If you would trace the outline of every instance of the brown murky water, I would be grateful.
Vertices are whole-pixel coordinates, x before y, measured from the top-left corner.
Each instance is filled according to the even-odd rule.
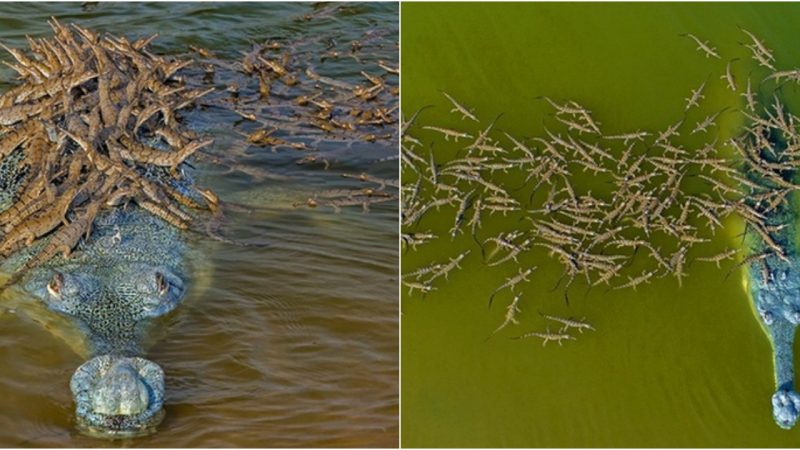
[[[318,145],[320,153],[330,154],[331,168],[298,166],[293,162],[302,155],[288,149],[272,153],[262,149],[248,149],[239,169],[198,167],[196,175],[224,199],[252,207],[252,212],[232,212],[226,232],[242,239],[270,244],[266,247],[244,247],[215,242],[192,242],[194,261],[198,267],[190,293],[169,320],[147,357],[161,365],[166,373],[166,418],[155,435],[128,441],[101,441],[80,435],[75,428],[73,405],[68,383],[74,369],[84,361],[54,329],[47,330],[31,319],[24,306],[0,311],[0,446],[157,446],[161,447],[280,446],[397,446],[398,437],[397,202],[373,206],[366,215],[358,207],[335,213],[330,209],[302,209],[291,206],[321,190],[359,187],[358,181],[343,179],[340,174],[366,172],[377,177],[397,179],[396,142],[332,142]],[[26,35],[49,35],[45,21],[49,16],[132,37],[160,32],[156,49],[162,52],[185,52],[188,44],[205,46],[224,58],[236,58],[253,43],[272,38],[301,39],[307,35],[319,38],[321,53],[328,39],[345,43],[378,29],[388,44],[382,57],[397,66],[397,4],[360,4],[326,10],[311,4],[101,4],[87,8],[74,4],[5,4],[0,7],[0,42],[20,48]],[[239,119],[214,109],[189,115],[194,127],[215,134],[217,152],[223,154],[242,138],[234,130]],[[341,60],[332,67],[336,78],[355,83],[364,67],[353,61]],[[249,167],[269,170],[269,176],[254,176]],[[312,20],[294,20],[309,13],[317,13]],[[9,71],[2,70],[0,78],[9,79]]]

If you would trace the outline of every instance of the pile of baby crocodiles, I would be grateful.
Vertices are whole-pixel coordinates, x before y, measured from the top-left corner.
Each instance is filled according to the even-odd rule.
[[[633,288],[660,277],[674,276],[680,285],[692,260],[718,263],[735,259],[741,250],[733,247],[712,255],[689,253],[710,240],[714,232],[722,227],[729,216],[739,217],[762,245],[762,251],[736,266],[762,261],[769,255],[785,261],[787,249],[778,236],[791,225],[773,223],[772,217],[789,205],[789,195],[800,187],[792,178],[800,165],[800,135],[796,127],[797,118],[788,111],[776,93],[762,103],[751,79],[735,84],[729,71],[720,82],[744,98],[743,114],[751,123],[745,133],[722,142],[717,122],[731,105],[703,114],[700,107],[707,81],[689,94],[681,117],[659,131],[607,132],[588,108],[575,101],[560,101],[543,96],[538,99],[551,105],[555,124],[546,126],[543,135],[525,139],[500,130],[497,119],[483,122],[472,110],[444,92],[453,115],[469,126],[450,127],[419,124],[420,110],[402,127],[402,159],[405,172],[403,211],[403,243],[413,251],[438,236],[418,226],[432,212],[444,208],[452,212],[447,237],[453,239],[462,234],[472,235],[487,266],[519,265],[519,276],[498,288],[511,291],[536,269],[519,262],[523,256],[540,249],[562,263],[566,289],[581,276],[588,287],[606,285],[613,289]],[[453,258],[405,275],[405,285],[412,291],[430,292],[443,275],[469,254],[467,249]],[[457,156],[444,161],[420,139],[442,138],[458,148]],[[512,215],[520,220],[502,220],[515,228],[486,236],[480,234],[484,220]],[[628,267],[637,255],[653,263],[632,275]],[[694,148],[677,141],[690,136],[707,140]],[[797,71],[775,71],[763,80],[780,80]],[[514,185],[503,182],[513,176]]]
[[[239,70],[258,82],[258,94],[261,102],[269,102],[272,94],[291,99],[291,108],[296,122],[315,129],[330,139],[341,138],[368,142],[387,141],[394,143],[397,139],[399,70],[383,61],[361,51],[368,46],[380,47],[382,39],[367,36],[365,40],[350,42],[347,51],[331,50],[320,58],[321,61],[349,58],[360,64],[375,67],[378,71],[371,73],[367,69],[360,72],[365,84],[354,84],[317,74],[311,64],[303,69],[299,68],[299,62],[307,60],[300,44],[286,46],[274,41],[256,45],[241,60]],[[308,207],[328,206],[337,212],[348,206],[361,206],[366,212],[370,205],[397,201],[398,180],[378,178],[367,173],[355,174],[344,173],[344,177],[361,181],[372,187],[323,191],[295,206],[304,205]],[[259,128],[247,135],[247,141],[254,145],[268,145],[306,151],[310,147],[302,142],[291,142],[272,135],[279,129],[275,127]],[[257,121],[263,106],[256,102],[237,102],[237,112],[247,119]],[[321,164],[328,168],[332,162],[319,155],[308,155],[299,160],[297,164]],[[391,50],[380,48],[374,52]],[[386,81],[392,79],[393,85]]]
[[[800,117],[792,113],[789,90],[780,88],[800,82],[800,68],[781,68],[766,43],[742,28],[742,39],[752,65],[747,72],[734,71],[733,61],[748,59],[722,55],[706,41],[687,33],[704,57],[721,70],[687,94],[681,116],[658,130],[608,131],[589,108],[575,101],[538,97],[552,108],[553,122],[538,136],[527,139],[501,131],[498,119],[482,121],[474,111],[445,92],[444,99],[454,116],[447,125],[422,124],[420,109],[401,127],[404,189],[402,209],[403,243],[417,252],[445,232],[450,240],[467,233],[473,239],[456,241],[481,248],[479,252],[452,246],[453,255],[446,259],[431,251],[438,259],[403,275],[403,283],[412,291],[426,293],[438,288],[468,258],[479,258],[488,266],[508,267],[509,277],[488,295],[489,306],[494,299],[509,298],[504,320],[495,332],[516,323],[530,291],[523,288],[546,255],[561,264],[564,293],[574,282],[588,289],[607,285],[606,290],[634,288],[661,277],[674,276],[680,285],[693,261],[719,264],[731,260],[729,272],[745,267],[744,280],[755,311],[773,346],[776,386],[772,401],[774,420],[783,428],[791,428],[800,416],[800,395],[794,390],[793,343],[795,330],[800,321],[800,254],[796,245],[800,157]],[[585,322],[569,318],[560,332],[536,331],[520,335],[550,341],[573,340],[567,329],[585,327]],[[743,223],[744,244],[720,248],[714,232]],[[441,137],[455,148],[454,157],[444,158],[421,140]],[[707,84],[738,100],[727,105],[710,105]],[[744,126],[727,138],[720,120],[738,114]],[[426,220],[441,208],[449,214],[449,233]]]
[[[3,186],[5,192],[18,192],[11,207],[0,213],[0,257],[4,257],[47,236],[52,238],[23,268],[19,274],[60,254],[67,257],[83,236],[90,233],[93,221],[100,211],[131,201],[178,228],[189,229],[195,218],[193,210],[216,210],[218,199],[212,191],[192,187],[189,193],[181,183],[181,163],[213,140],[198,137],[180,125],[178,112],[193,105],[197,99],[213,89],[188,89],[177,74],[192,61],[167,59],[150,53],[147,48],[153,37],[130,42],[123,37],[101,36],[77,25],[65,26],[53,19],[49,22],[55,34],[51,39],[29,39],[30,53],[6,47],[17,62],[8,65],[19,74],[20,84],[0,96],[0,158],[5,166],[12,165],[24,175],[17,178],[18,186]]]
[[[202,105],[226,109],[242,117],[235,125],[241,140],[226,147],[227,152],[216,159],[217,164],[240,170],[257,179],[271,177],[263,168],[245,167],[232,159],[249,157],[248,149],[262,148],[293,155],[294,164],[310,169],[335,170],[337,165],[335,152],[343,148],[364,148],[363,158],[369,160],[372,166],[397,159],[399,76],[399,68],[387,61],[396,61],[398,48],[392,34],[380,29],[365,31],[357,40],[339,42],[324,36],[281,41],[273,40],[253,44],[238,60],[229,61],[204,48],[191,46],[192,52],[202,70],[203,83],[221,85],[225,87],[202,101]],[[331,189],[314,193],[312,197],[293,203],[297,207],[330,207],[336,212],[348,206],[361,207],[366,211],[371,205],[396,203],[399,183],[396,178],[383,178],[363,171],[359,173],[345,172],[341,176],[358,182],[352,189]],[[343,79],[340,75],[343,60],[360,67],[361,82]],[[392,154],[372,158],[368,153],[388,149]],[[320,40],[328,51],[319,56]]]

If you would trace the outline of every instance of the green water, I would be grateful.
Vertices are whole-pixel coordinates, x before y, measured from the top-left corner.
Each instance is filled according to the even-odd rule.
[[[692,266],[680,289],[673,278],[661,279],[634,291],[572,290],[568,308],[561,290],[552,291],[561,269],[541,258],[522,261],[541,266],[523,292],[521,323],[484,340],[502,322],[507,296],[488,310],[486,300],[494,289],[518,271],[514,265],[485,269],[468,234],[452,241],[447,236],[453,212],[423,218],[417,230],[431,230],[443,236],[421,249],[402,253],[404,273],[472,247],[473,252],[438,290],[423,297],[402,292],[402,446],[443,446],[579,446],[798,446],[799,430],[782,431],[773,421],[770,400],[774,387],[770,345],[753,314],[739,272],[725,279],[730,262],[717,269],[713,264]],[[748,38],[737,29],[738,24],[755,33],[773,49],[781,69],[797,66],[796,35],[800,4],[588,4],[402,4],[403,108],[406,117],[423,105],[435,104],[420,117],[420,125],[467,126],[456,116],[448,114],[449,104],[438,92],[443,89],[474,109],[485,122],[505,112],[497,127],[516,136],[539,135],[549,110],[537,95],[576,99],[589,108],[608,132],[663,129],[683,117],[684,99],[707,78],[706,99],[691,120],[741,102],[719,79],[729,58],[740,57],[733,67],[740,84],[754,67],[741,44]],[[538,340],[515,341],[510,338],[545,326],[537,310],[564,316],[586,317],[598,329],[560,347],[552,343],[543,348]],[[707,60],[682,33],[692,33],[709,40],[724,58]],[[708,253],[733,243],[741,229],[733,222],[707,247]],[[732,135],[741,118],[734,112],[720,116],[720,140]],[[440,164],[459,148],[438,140],[435,149]],[[514,226],[493,218],[494,226],[482,231],[485,237]],[[414,134],[427,143],[436,135],[424,131]]]

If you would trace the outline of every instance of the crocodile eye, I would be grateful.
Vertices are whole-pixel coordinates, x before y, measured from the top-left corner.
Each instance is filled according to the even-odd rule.
[[[169,287],[169,284],[163,274],[157,271],[155,275],[156,287],[157,287],[159,296],[163,296],[167,291]]]
[[[61,298],[61,292],[63,287],[64,281],[64,276],[60,273],[56,273],[51,281],[47,284],[47,289],[50,295],[56,298]]]

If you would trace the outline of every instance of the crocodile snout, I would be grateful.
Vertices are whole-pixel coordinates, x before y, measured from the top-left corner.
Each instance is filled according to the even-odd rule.
[[[153,431],[163,417],[163,405],[164,377],[162,369],[156,364],[143,358],[102,355],[89,360],[77,369],[71,380],[71,387],[76,405],[76,413],[79,424],[84,431],[91,435],[108,438],[139,436]]]
[[[773,413],[775,421],[781,428],[788,429],[792,428],[797,421],[800,413],[800,395],[796,392],[792,390],[779,390],[772,396]]]

